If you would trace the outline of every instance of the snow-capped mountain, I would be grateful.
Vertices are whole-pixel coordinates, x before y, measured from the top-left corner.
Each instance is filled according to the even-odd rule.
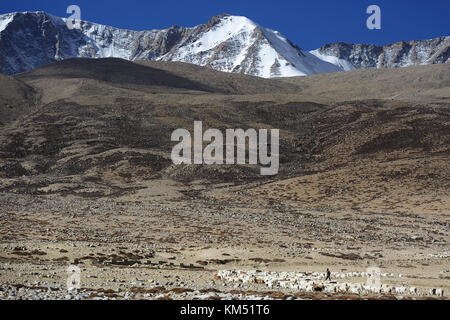
[[[209,67],[220,71],[242,73],[269,78],[307,75],[317,73],[349,70],[355,68],[384,67],[446,62],[448,58],[448,37],[425,41],[413,46],[415,51],[410,54],[405,51],[412,51],[409,44],[397,50],[395,46],[388,50],[376,46],[332,44],[310,52],[301,49],[278,32],[263,27],[245,17],[225,15],[214,16],[207,23],[191,28],[175,26],[162,30],[136,31],[126,30],[83,21],[80,29],[67,29],[65,18],[59,18],[44,12],[24,12],[0,15],[0,73],[13,74],[30,70],[55,61],[76,57],[100,58],[107,57],[121,58],[133,61],[140,60],[181,61]]]
[[[341,43],[328,44],[316,50],[309,52],[322,60],[332,63],[345,71],[356,69],[385,68],[394,68],[421,65],[445,63],[450,61],[450,36],[424,40],[418,40],[407,42],[402,41],[397,43],[383,46],[368,45],[362,44],[351,44]]]
[[[130,60],[148,60],[181,61],[209,67],[221,71],[243,73],[262,77],[295,76],[324,72],[338,71],[337,67],[320,59],[296,46],[276,31],[264,28],[244,17],[224,15],[214,17],[205,24],[192,28],[186,28],[175,26],[164,30],[134,31],[120,29],[88,22],[81,22],[81,29],[69,30],[66,26],[66,19],[59,18],[43,12],[8,13],[0,17],[0,72],[8,74],[12,74],[29,70],[54,61],[75,57],[88,57],[92,58],[115,57]]]

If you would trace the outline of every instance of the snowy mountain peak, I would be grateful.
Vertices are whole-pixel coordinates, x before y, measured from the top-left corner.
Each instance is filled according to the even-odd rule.
[[[12,74],[29,70],[56,61],[76,57],[98,58],[113,57],[131,60],[153,60],[186,62],[209,67],[220,71],[240,73],[269,78],[307,75],[316,73],[349,70],[356,68],[409,65],[417,61],[429,63],[447,62],[448,50],[447,40],[415,44],[412,56],[405,56],[404,52],[409,50],[412,45],[408,43],[387,50],[374,46],[336,44],[325,46],[312,52],[306,52],[290,41],[279,32],[261,26],[246,17],[223,14],[212,17],[207,23],[195,27],[187,28],[175,26],[162,30],[134,31],[121,29],[84,21],[81,22],[81,29],[69,30],[66,26],[66,19],[56,17],[46,12],[32,12],[12,13],[0,15],[0,72],[8,74]],[[430,59],[430,52],[435,55]]]
[[[182,42],[176,50],[172,50],[157,60],[187,62],[210,67],[222,71],[244,73],[268,78],[283,76],[298,76],[322,72],[340,71],[336,67],[309,54],[304,52],[278,32],[260,26],[251,20],[242,16],[221,15],[212,18],[206,25],[205,30],[200,26],[203,32],[188,43]]]
[[[214,16],[205,24],[210,27],[211,27],[219,23],[239,24],[245,24],[253,26],[258,26],[255,22],[244,16],[240,16],[227,14],[221,14]]]

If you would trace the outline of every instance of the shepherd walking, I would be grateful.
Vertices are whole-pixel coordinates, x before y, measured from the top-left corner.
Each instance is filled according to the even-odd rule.
[[[326,279],[324,280],[328,280],[331,281],[331,272],[327,267],[326,274]]]

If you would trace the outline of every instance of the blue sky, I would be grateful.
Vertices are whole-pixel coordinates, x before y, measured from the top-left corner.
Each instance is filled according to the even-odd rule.
[[[33,11],[42,10],[61,17],[67,16],[66,7],[75,3],[81,7],[81,19],[117,27],[135,30],[160,29],[173,25],[194,26],[205,22],[212,16],[222,13],[246,16],[263,26],[277,30],[304,49],[314,49],[326,43],[336,42],[386,44],[402,40],[425,39],[450,34],[450,0],[306,0],[261,0],[257,1],[243,0],[186,0],[182,1],[172,0],[133,0],[119,1],[115,0],[105,1],[83,0],[31,0],[9,1],[2,0],[0,4],[0,13],[19,11]],[[381,30],[367,30],[366,21],[369,16],[366,12],[367,7],[373,3],[381,7]]]

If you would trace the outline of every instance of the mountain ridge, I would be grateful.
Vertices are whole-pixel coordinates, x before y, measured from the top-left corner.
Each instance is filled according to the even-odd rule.
[[[316,50],[305,51],[278,32],[261,26],[245,17],[222,14],[213,17],[204,24],[188,28],[175,26],[160,30],[150,30],[136,31],[112,27],[81,20],[81,29],[69,30],[66,26],[66,18],[60,18],[42,11],[8,13],[0,16],[0,72],[7,74],[14,74],[30,70],[49,63],[70,58],[105,58],[109,57],[120,58],[132,61],[141,60],[185,62],[208,67],[220,71],[245,74],[267,78],[288,77],[375,67],[390,67],[390,63],[378,64],[374,61],[380,60],[381,48],[373,45],[345,45],[341,43],[326,45]],[[442,41],[423,40],[415,41],[414,49],[429,50],[422,55],[429,56],[430,51],[437,57],[429,63],[440,63],[447,62],[450,56],[450,37],[442,37]],[[403,63],[393,62],[392,67],[416,65],[422,63],[424,59],[416,61]],[[409,55],[403,53],[399,57],[400,61]]]
[[[391,44],[380,46],[369,44],[352,44],[340,42],[325,45],[318,49],[309,52],[322,59],[341,66],[346,71],[357,69],[367,69],[372,68],[376,69],[383,68],[394,68],[421,65],[446,63],[450,61],[450,36],[441,36],[436,38],[421,40],[401,41]]]

